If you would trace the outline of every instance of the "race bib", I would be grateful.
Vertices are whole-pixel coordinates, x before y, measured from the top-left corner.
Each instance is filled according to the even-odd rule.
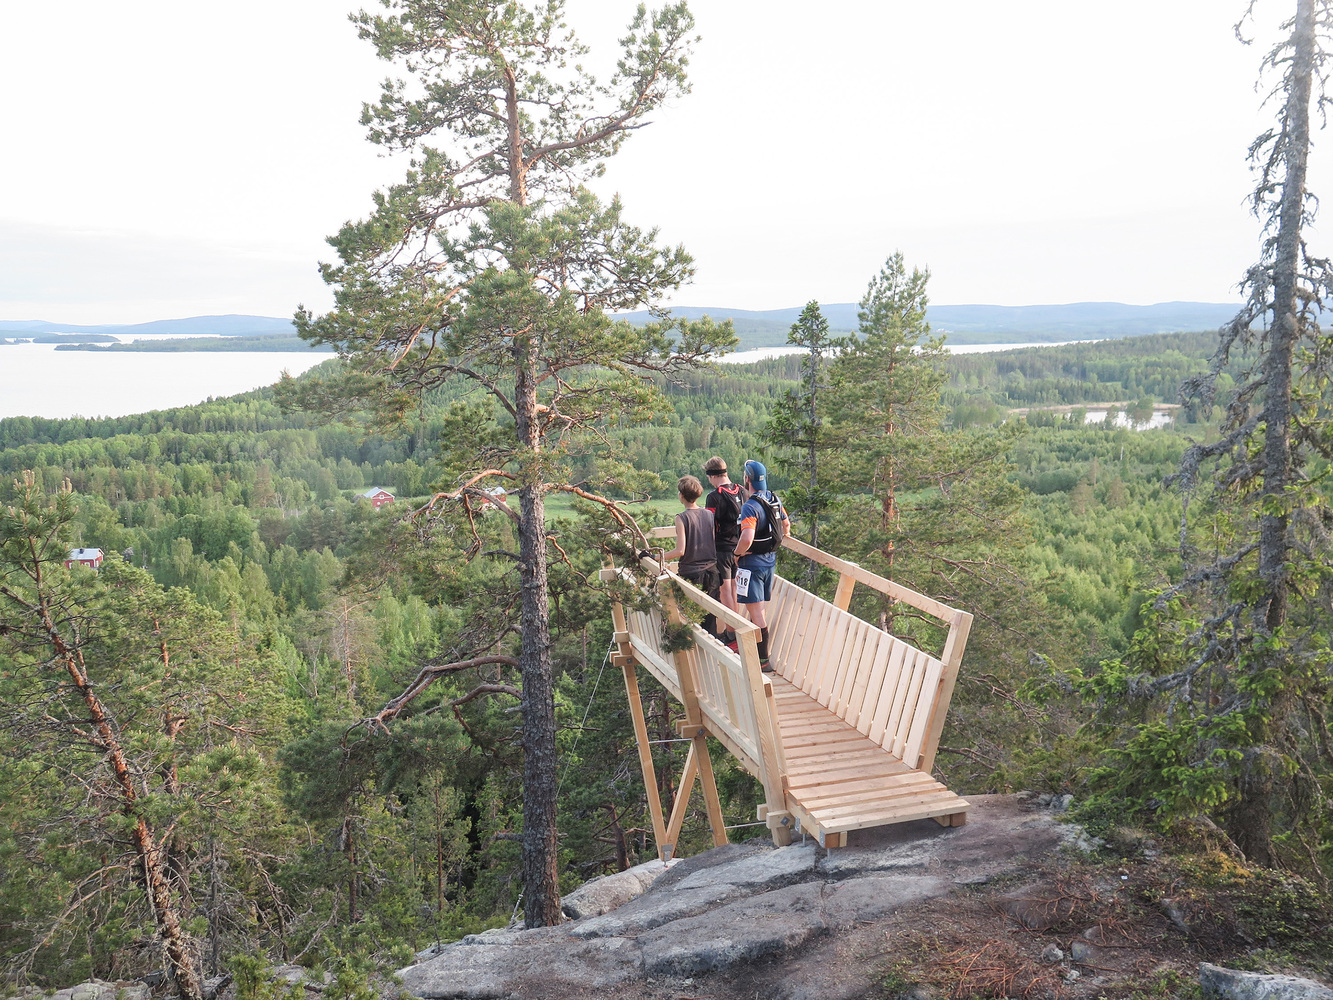
[[[751,571],[747,569],[737,569],[735,577],[735,588],[737,596],[748,596],[749,587],[751,578]]]

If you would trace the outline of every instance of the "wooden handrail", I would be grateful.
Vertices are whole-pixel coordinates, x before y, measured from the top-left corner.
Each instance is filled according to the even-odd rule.
[[[790,536],[783,539],[783,545],[798,554],[836,571],[843,577],[862,583],[896,600],[901,601],[952,626],[961,616],[967,613],[951,607],[877,574],[855,563],[833,555],[796,538]],[[663,538],[674,537],[675,527],[670,525],[650,529],[646,534],[651,538]],[[845,609],[847,605],[844,601],[834,600],[836,605]],[[850,591],[846,591],[846,597],[850,599]]]
[[[759,630],[749,619],[712,598],[673,571],[664,568],[656,561],[650,558],[640,560],[641,567],[659,579],[665,577],[670,579],[682,588],[691,601],[719,620],[724,622],[739,635]]]
[[[783,540],[784,546],[801,555],[894,598],[952,625],[962,613],[967,614],[890,580],[862,567],[858,564],[836,557],[794,537],[788,537]]]

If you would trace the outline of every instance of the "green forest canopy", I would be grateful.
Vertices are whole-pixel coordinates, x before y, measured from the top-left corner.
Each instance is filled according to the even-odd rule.
[[[13,502],[15,477],[29,469],[48,492],[69,480],[78,506],[70,543],[100,547],[179,595],[183,615],[198,617],[205,646],[192,652],[223,698],[234,698],[254,670],[270,685],[263,707],[219,720],[238,729],[225,761],[204,745],[188,774],[205,798],[243,772],[259,825],[219,828],[217,814],[198,813],[193,832],[214,846],[183,861],[186,880],[207,880],[210,863],[222,857],[236,875],[225,901],[196,905],[191,918],[217,940],[221,954],[254,949],[311,957],[355,950],[399,961],[427,941],[507,920],[516,903],[514,824],[519,760],[505,703],[486,699],[413,719],[393,737],[365,733],[342,751],[350,721],[372,713],[470,626],[468,607],[503,567],[462,558],[462,539],[435,534],[420,553],[405,515],[449,466],[437,445],[460,400],[437,394],[426,400],[408,433],[388,437],[281,412],[265,390],[194,406],[121,418],[0,420],[0,501]],[[1200,424],[1141,432],[1034,412],[1008,457],[1011,479],[1024,488],[1031,530],[1017,567],[1066,626],[1067,644],[1043,652],[1071,667],[1088,667],[1126,650],[1139,624],[1142,598],[1177,575],[1180,500],[1160,486]],[[58,921],[60,901],[98,872],[98,858],[38,829],[77,829],[83,804],[19,754],[13,729],[0,735],[0,793],[15,820],[0,831],[0,955],[14,959],[49,929],[50,944],[30,953],[33,974],[49,984],[118,973],[143,914],[122,899]],[[611,627],[605,609],[571,574],[563,573],[554,611],[564,774],[561,803],[565,885],[651,856],[631,734],[617,693],[605,682],[593,698]],[[1205,362],[1207,335],[1180,335],[949,358],[943,404],[956,420],[983,429],[1004,420],[1006,407],[1169,398],[1170,387]],[[674,480],[719,452],[733,464],[765,452],[758,435],[774,402],[791,386],[798,361],[789,357],[749,365],[722,366],[667,389],[673,412],[647,426],[607,431],[624,458],[659,477],[658,507],[670,510]],[[995,682],[1015,693],[1027,680],[1010,665],[965,662],[953,724],[967,727],[988,763],[944,751],[938,765],[962,792],[1067,787],[1080,758],[1066,747],[1072,724],[1059,712],[1046,712],[1035,730],[993,703]],[[751,818],[757,792],[750,777],[719,758],[719,780],[732,822]],[[354,497],[372,485],[394,490],[400,502],[379,512]],[[669,732],[671,709],[661,691],[647,698],[653,726]],[[687,823],[682,854],[708,842],[702,815]],[[551,511],[562,537],[578,539],[573,506]],[[498,548],[513,543],[498,516],[482,526]],[[431,696],[443,707],[465,688],[446,684]],[[93,943],[87,949],[63,947],[77,935]],[[663,747],[664,775],[679,770]]]

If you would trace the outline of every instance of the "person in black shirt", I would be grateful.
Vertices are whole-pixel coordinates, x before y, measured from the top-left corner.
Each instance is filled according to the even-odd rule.
[[[713,456],[707,462],[704,470],[713,488],[705,500],[705,507],[713,513],[715,529],[715,544],[720,582],[720,601],[732,610],[739,611],[735,590],[736,546],[740,536],[740,513],[743,500],[740,486],[730,482],[725,461],[719,456]]]

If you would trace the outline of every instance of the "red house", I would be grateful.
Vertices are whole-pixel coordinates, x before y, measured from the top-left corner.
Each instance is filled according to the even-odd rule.
[[[64,563],[66,568],[71,568],[75,565],[87,566],[95,569],[99,568],[104,558],[104,552],[99,548],[77,548],[70,551]]]
[[[395,498],[393,494],[383,489],[373,487],[358,495],[358,498],[363,498],[369,500],[376,509],[393,502]]]

